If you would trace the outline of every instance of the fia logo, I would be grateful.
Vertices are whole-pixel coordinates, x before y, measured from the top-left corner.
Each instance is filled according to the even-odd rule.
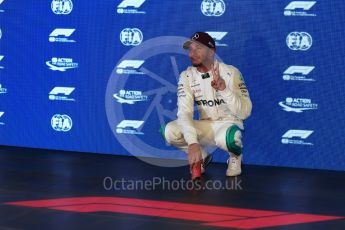
[[[72,126],[72,120],[68,115],[64,115],[56,114],[52,117],[51,122],[51,124],[52,128],[56,131],[63,132],[67,132],[71,130]]]
[[[310,34],[306,32],[291,32],[287,37],[286,39],[286,43],[288,47],[292,50],[298,50],[305,51],[309,49],[312,45],[312,38]]]
[[[128,46],[136,46],[140,44],[143,40],[143,35],[141,31],[137,28],[126,28],[122,30],[120,34],[120,39],[123,45]]]
[[[225,11],[226,6],[223,0],[203,0],[201,4],[201,12],[206,16],[215,16],[217,17],[223,15]]]
[[[53,0],[51,4],[51,8],[54,13],[58,15],[66,15],[72,12],[73,8],[73,5],[72,0]]]

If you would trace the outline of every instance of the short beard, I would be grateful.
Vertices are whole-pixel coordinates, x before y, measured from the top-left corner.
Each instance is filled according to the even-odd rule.
[[[194,68],[195,67],[201,67],[202,65],[202,63],[198,63],[200,64],[192,64]]]

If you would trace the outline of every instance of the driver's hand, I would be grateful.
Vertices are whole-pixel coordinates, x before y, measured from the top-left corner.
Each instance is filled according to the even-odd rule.
[[[192,165],[202,160],[201,148],[199,144],[197,143],[195,143],[188,146],[188,156],[189,164]]]

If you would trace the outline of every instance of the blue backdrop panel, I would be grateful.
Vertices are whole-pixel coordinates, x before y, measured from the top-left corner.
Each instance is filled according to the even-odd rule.
[[[125,155],[148,156],[156,158],[186,158],[184,154],[165,144],[159,133],[160,126],[176,118],[176,86],[179,73],[189,66],[188,53],[182,49],[182,42],[196,31],[207,31],[215,38],[217,45],[217,58],[240,69],[248,87],[253,104],[252,116],[245,122],[244,149],[244,162],[252,164],[345,170],[345,123],[344,119],[345,97],[345,88],[343,72],[345,51],[343,39],[345,35],[345,6],[341,0],[327,1],[311,1],[201,0],[186,1],[130,0],[111,0],[97,1],[75,0],[30,0],[26,1],[0,0],[0,144],[5,145]],[[220,150],[212,150],[216,161],[226,162],[228,155]]]

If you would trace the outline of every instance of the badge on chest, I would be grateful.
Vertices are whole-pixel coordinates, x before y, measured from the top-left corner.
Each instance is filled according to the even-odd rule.
[[[201,75],[202,79],[206,79],[211,77],[210,76],[209,73],[205,73]]]

